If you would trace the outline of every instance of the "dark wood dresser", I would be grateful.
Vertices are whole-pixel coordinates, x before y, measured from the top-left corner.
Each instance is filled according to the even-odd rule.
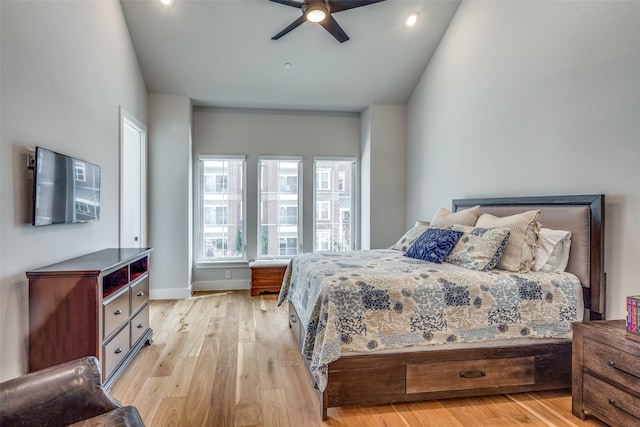
[[[149,325],[149,258],[152,248],[110,248],[30,271],[26,273],[29,280],[29,372],[41,369],[84,356],[95,356],[101,361],[103,382],[107,390],[146,341],[151,342],[152,331]]]
[[[572,392],[572,413],[583,420],[588,413],[613,426],[640,426],[640,336],[626,332],[625,320],[609,320],[607,321],[594,321],[574,324],[573,331],[572,360],[573,379]]]

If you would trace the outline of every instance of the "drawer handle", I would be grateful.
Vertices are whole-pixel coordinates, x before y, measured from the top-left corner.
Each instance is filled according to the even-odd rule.
[[[137,326],[137,328],[143,328],[144,326],[144,324],[143,323],[139,323]]]
[[[144,292],[141,291],[137,293],[137,296],[140,297],[145,295]]]
[[[614,408],[618,409],[635,418],[636,416],[636,415],[632,413],[617,405],[615,399],[609,398],[608,401],[610,405],[616,407]]]
[[[114,352],[116,354],[118,354],[122,352],[122,350],[119,346]]]
[[[485,377],[486,375],[485,371],[461,371],[459,374],[461,378],[476,378]]]
[[[618,366],[617,365],[614,361],[608,361],[608,365],[611,367],[624,373],[632,376],[636,378],[640,378],[639,376],[625,369]]]
[[[122,310],[121,309],[117,309],[114,313],[114,315],[118,315],[122,314]]]
[[[296,319],[295,315],[290,315],[290,322],[293,323],[297,323],[297,319]]]

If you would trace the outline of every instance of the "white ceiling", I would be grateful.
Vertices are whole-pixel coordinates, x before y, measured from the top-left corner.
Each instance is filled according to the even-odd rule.
[[[196,106],[293,109],[344,111],[360,111],[372,104],[402,104],[407,102],[457,8],[460,0],[391,0],[337,13],[333,15],[351,39],[341,44],[319,25],[306,22],[279,40],[273,42],[272,37],[300,16],[301,10],[266,0],[176,0],[172,8],[162,7],[157,0],[120,0],[148,92],[187,95]],[[402,24],[405,16],[414,10],[420,14],[418,26],[406,30]],[[290,69],[285,69],[284,63],[291,63]]]

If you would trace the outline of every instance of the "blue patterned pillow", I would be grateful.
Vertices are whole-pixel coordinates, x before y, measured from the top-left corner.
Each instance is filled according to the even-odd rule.
[[[406,252],[405,256],[424,260],[440,264],[450,252],[456,244],[463,232],[446,229],[428,228],[423,234],[419,236]]]

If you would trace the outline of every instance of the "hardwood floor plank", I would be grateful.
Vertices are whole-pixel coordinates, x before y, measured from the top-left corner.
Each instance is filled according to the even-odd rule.
[[[198,426],[227,427],[242,426],[345,427],[350,426],[392,427],[523,426],[560,426],[575,427],[604,425],[591,417],[584,421],[572,415],[570,390],[565,390],[422,402],[357,407],[329,408],[327,422],[320,421],[319,400],[289,328],[287,305],[277,307],[277,294],[265,294],[251,298],[248,291],[200,292],[188,299],[172,301],[150,301],[150,324],[154,331],[154,343],[141,350],[110,390],[111,395],[125,404],[135,404],[147,426]]]
[[[235,417],[235,426],[250,426],[262,424],[259,376],[257,362],[255,343],[240,343],[238,353],[238,362],[236,384]]]
[[[263,426],[280,427],[297,427],[299,424],[291,424],[289,421],[289,414],[287,410],[287,401],[285,391],[280,389],[261,390],[262,410],[264,422]]]
[[[180,426],[180,420],[182,409],[184,405],[184,397],[168,397],[161,399],[160,403],[151,423],[152,426],[157,427],[176,427]]]
[[[219,349],[219,343],[216,337],[204,339],[199,357],[191,378],[180,419],[180,425],[187,426],[203,425],[209,414],[211,397],[213,393],[213,375],[216,369],[216,362]]]
[[[431,401],[429,402],[398,404],[394,405],[398,411],[400,411],[410,426],[427,426],[450,427],[465,427],[440,401]]]
[[[189,336],[189,332],[178,332],[171,335],[169,340],[159,356],[157,361],[148,376],[154,377],[171,376],[176,364],[180,358],[185,347],[184,344],[187,340]]]

